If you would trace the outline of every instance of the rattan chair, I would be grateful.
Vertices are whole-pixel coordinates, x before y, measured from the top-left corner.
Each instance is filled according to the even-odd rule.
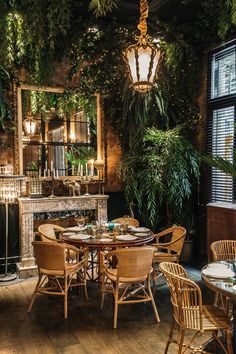
[[[114,219],[113,218],[112,222],[123,224],[128,224],[130,226],[134,227],[138,227],[139,225],[139,221],[137,219],[130,217],[122,217]]]
[[[160,321],[151,290],[150,283],[150,275],[152,267],[152,260],[154,249],[150,247],[138,247],[134,248],[125,248],[112,251],[108,253],[101,253],[101,269],[102,273],[101,294],[101,309],[103,306],[105,293],[109,292],[114,294],[114,328],[117,329],[117,323],[118,305],[151,301],[153,308],[156,320],[158,323]],[[114,259],[117,263],[114,268]],[[113,267],[109,267],[110,263]]]
[[[34,302],[37,293],[52,295],[64,296],[64,318],[67,318],[67,307],[68,309],[67,296],[69,287],[80,286],[84,288],[86,300],[88,300],[86,277],[86,271],[88,259],[88,254],[87,250],[81,250],[69,245],[62,243],[36,241],[32,243],[34,248],[34,254],[36,259],[36,263],[38,267],[39,278],[34,291],[28,310],[30,312]],[[69,263],[66,260],[66,250],[72,250],[78,254],[77,262]]]
[[[158,265],[162,262],[179,262],[179,260],[183,246],[186,235],[186,228],[179,226],[174,226],[166,229],[161,232],[154,235],[156,239],[156,243],[151,244],[155,249],[153,259],[153,293],[155,292],[156,280],[160,274]],[[167,237],[167,236],[171,235],[171,239],[167,242],[158,242],[163,238]]]
[[[234,260],[236,255],[236,240],[219,240],[221,241],[216,241],[212,243],[211,242],[210,248],[213,256],[213,260],[215,261],[230,260]]]
[[[220,240],[212,243],[211,243],[210,247],[214,261],[234,260],[236,255],[236,240]],[[232,303],[232,301],[228,298],[217,292],[215,294],[214,302],[215,306],[218,306],[223,308],[226,313],[229,313]]]
[[[185,276],[176,275],[182,267],[180,264],[173,272],[173,265],[167,261],[160,264],[160,269],[163,273],[170,289],[171,299],[173,307],[173,313],[174,317],[172,326],[169,335],[164,354],[168,353],[170,343],[178,343],[178,354],[184,353],[187,349],[191,349],[193,353],[206,353],[203,348],[209,341],[206,342],[196,349],[192,345],[196,336],[209,332],[212,334],[212,338],[216,341],[226,354],[233,354],[232,343],[231,325],[227,315],[221,310],[212,305],[203,305],[201,291],[197,284]],[[192,330],[195,332],[188,343],[184,345],[184,344],[185,330]],[[226,345],[223,344],[218,335],[219,330],[225,331]],[[173,337],[176,330],[178,330],[178,338],[176,341]],[[181,270],[185,274],[185,269]]]
[[[38,227],[38,233],[39,231],[41,241],[48,242],[57,242],[59,241],[56,236],[56,233],[60,233],[60,232],[64,231],[64,228],[58,225],[52,224],[43,224]]]

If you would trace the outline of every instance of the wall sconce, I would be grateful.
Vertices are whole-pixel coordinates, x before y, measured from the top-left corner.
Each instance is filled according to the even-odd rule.
[[[146,20],[148,16],[148,11],[149,9],[147,0],[140,0],[140,19],[138,27],[140,31],[140,36],[135,38],[137,41],[137,43],[128,47],[124,52],[124,58],[128,66],[129,75],[132,83],[131,85],[136,92],[144,93],[152,89],[155,76],[160,57],[160,48],[150,43],[150,37],[147,33],[147,24]]]

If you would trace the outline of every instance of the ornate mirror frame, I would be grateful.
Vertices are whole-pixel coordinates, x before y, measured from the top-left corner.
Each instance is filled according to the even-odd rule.
[[[16,96],[16,123],[17,128],[15,132],[14,141],[14,170],[16,174],[23,174],[23,143],[22,139],[23,133],[22,123],[23,119],[22,106],[22,90],[28,90],[44,92],[57,93],[62,93],[65,91],[64,87],[37,86],[34,85],[23,84],[15,88]],[[103,169],[105,172],[105,163],[104,124],[104,112],[102,98],[100,93],[96,93],[96,101],[97,123],[97,161],[103,161],[104,165]],[[103,178],[104,180],[105,173],[103,173]],[[69,177],[65,177],[66,179]]]

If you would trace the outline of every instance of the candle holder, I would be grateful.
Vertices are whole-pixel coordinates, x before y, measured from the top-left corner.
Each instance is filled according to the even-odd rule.
[[[9,229],[8,231],[9,223],[9,216],[8,209],[10,203],[15,203],[18,197],[20,197],[22,192],[25,191],[25,177],[16,175],[0,175],[0,202],[5,204],[5,274],[0,276],[0,282],[15,280],[17,276],[16,274],[8,274],[8,245]]]
[[[44,182],[46,182],[47,186],[50,187],[51,187],[51,194],[47,197],[50,198],[54,198],[57,196],[54,193],[55,188],[59,186],[60,181],[55,179],[54,172],[55,171],[50,171],[50,178],[51,179],[47,180],[46,181],[44,177]]]

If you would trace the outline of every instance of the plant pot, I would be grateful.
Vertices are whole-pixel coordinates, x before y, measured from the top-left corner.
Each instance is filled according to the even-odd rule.
[[[193,240],[185,240],[184,243],[181,254],[180,258],[180,262],[187,263],[188,263],[192,262],[193,258]]]

